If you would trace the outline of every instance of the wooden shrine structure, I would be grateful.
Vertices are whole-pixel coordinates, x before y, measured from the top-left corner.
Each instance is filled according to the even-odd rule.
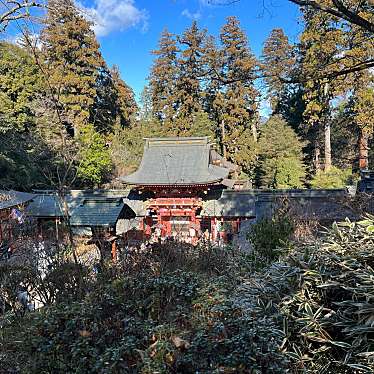
[[[209,195],[214,194],[231,184],[230,175],[236,171],[238,167],[223,159],[213,148],[208,137],[188,137],[184,138],[145,138],[144,154],[139,169],[134,173],[120,179],[139,193],[147,197],[145,201],[146,207],[146,214],[142,223],[142,230],[148,238],[154,233],[157,237],[166,238],[172,237],[181,239],[194,244],[203,233],[211,239],[216,239],[217,231],[211,228],[217,226],[216,217],[202,217],[203,206]]]

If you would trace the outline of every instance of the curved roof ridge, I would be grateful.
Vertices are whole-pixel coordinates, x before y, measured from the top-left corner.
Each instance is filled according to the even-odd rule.
[[[227,177],[230,171],[228,168],[218,166],[210,164],[210,158],[211,144],[208,137],[181,137],[179,138],[149,138],[146,142],[141,163],[137,171],[127,176],[119,178],[125,183],[135,185],[180,185],[203,184],[210,184],[218,182]]]

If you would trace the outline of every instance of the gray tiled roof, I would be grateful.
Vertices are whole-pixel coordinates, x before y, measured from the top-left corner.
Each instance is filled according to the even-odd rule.
[[[255,206],[256,200],[256,196],[253,192],[249,191],[237,191],[223,190],[221,195],[218,199],[214,199],[208,200],[203,202],[203,208],[201,214],[202,216],[233,217],[256,217]]]
[[[77,209],[86,200],[98,200],[103,201],[107,200],[111,202],[115,199],[122,199],[123,203],[131,209],[132,209],[136,216],[144,216],[145,214],[144,202],[140,196],[127,190],[99,190],[95,191],[85,190],[72,190],[67,193],[65,197],[68,207],[69,214],[72,220],[77,222],[81,219],[76,215],[85,214],[87,212],[83,209]],[[64,215],[61,203],[57,194],[51,191],[44,191],[40,190],[26,210],[30,216],[42,218],[55,217],[61,217]],[[95,213],[100,215],[100,210]]]
[[[361,179],[358,184],[358,188],[360,192],[373,193],[374,191],[374,171],[370,171],[366,170],[367,171],[361,171]]]
[[[141,185],[179,185],[200,184],[215,183],[227,177],[229,173],[229,169],[210,164],[210,155],[211,145],[207,137],[192,137],[188,138],[160,138],[146,139],[143,157],[139,169],[131,175],[119,178],[124,182],[128,184]]]
[[[13,190],[0,190],[0,209],[6,209],[17,206],[23,204],[24,204],[32,200],[35,196],[34,194],[27,193],[15,191]]]
[[[58,200],[57,196],[54,194],[40,194],[35,197],[26,210],[27,214],[34,217],[62,217],[63,213],[61,205]]]
[[[108,226],[112,227],[116,225],[117,220],[118,220],[125,205],[121,198],[108,198],[98,199],[89,198],[83,200],[80,205],[73,210],[70,220],[70,224],[73,226]]]

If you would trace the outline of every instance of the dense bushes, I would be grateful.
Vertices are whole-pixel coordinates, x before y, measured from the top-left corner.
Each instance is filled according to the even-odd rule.
[[[23,363],[22,372],[116,373],[131,372],[154,373],[174,372],[178,373],[215,372],[219,370],[227,372],[284,372],[285,360],[277,348],[283,337],[281,332],[274,330],[276,325],[272,318],[265,319],[254,310],[250,313],[238,303],[235,295],[242,278],[248,274],[247,259],[238,251],[206,247],[196,248],[167,244],[154,247],[146,253],[129,253],[121,264],[106,269],[99,275],[95,289],[80,301],[61,303],[30,315],[23,325],[11,324],[4,329],[4,351],[7,355],[6,367],[14,369],[14,362]]]
[[[294,230],[294,226],[291,220],[285,214],[279,214],[270,219],[263,219],[253,224],[250,229],[247,235],[247,238],[253,246],[252,255],[252,261],[257,262],[263,266],[276,259],[288,244],[291,238],[291,236]],[[283,248],[281,252],[279,250],[280,246]]]
[[[94,288],[82,299],[60,303],[28,316],[20,324],[16,321],[0,319],[3,326],[0,338],[0,361],[3,368],[26,373],[46,372],[93,373],[117,373],[130,372],[153,373],[213,373],[217,372],[268,373],[371,373],[374,369],[373,301],[374,297],[374,216],[357,223],[345,222],[334,226],[319,239],[307,244],[294,243],[284,251],[277,251],[278,260],[274,261],[264,257],[262,269],[253,273],[253,257],[231,249],[219,249],[208,247],[194,248],[172,244],[159,245],[143,253],[128,253],[120,264],[107,268],[99,275]]]
[[[328,171],[321,170],[317,172],[313,178],[310,183],[312,188],[330,189],[335,188],[343,188],[348,185],[353,183],[353,178],[351,169],[340,169],[336,167],[332,166]]]
[[[298,275],[295,279],[296,283],[295,292],[289,295],[280,303],[281,311],[287,322],[287,341],[286,346],[297,367],[313,373],[323,369],[335,373],[351,373],[360,371],[370,373],[374,372],[374,335],[373,331],[374,301],[374,216],[358,223],[346,222],[333,226],[322,242],[311,245],[305,245],[291,253],[289,259],[298,267]]]

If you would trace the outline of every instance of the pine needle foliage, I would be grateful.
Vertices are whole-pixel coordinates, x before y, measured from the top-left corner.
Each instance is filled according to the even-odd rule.
[[[42,51],[50,84],[53,91],[54,98],[58,101],[66,123],[78,135],[80,126],[87,125],[89,121],[90,108],[94,103],[96,92],[96,82],[100,70],[104,65],[97,40],[89,22],[82,15],[72,0],[50,0],[48,8],[48,12],[41,35]]]

